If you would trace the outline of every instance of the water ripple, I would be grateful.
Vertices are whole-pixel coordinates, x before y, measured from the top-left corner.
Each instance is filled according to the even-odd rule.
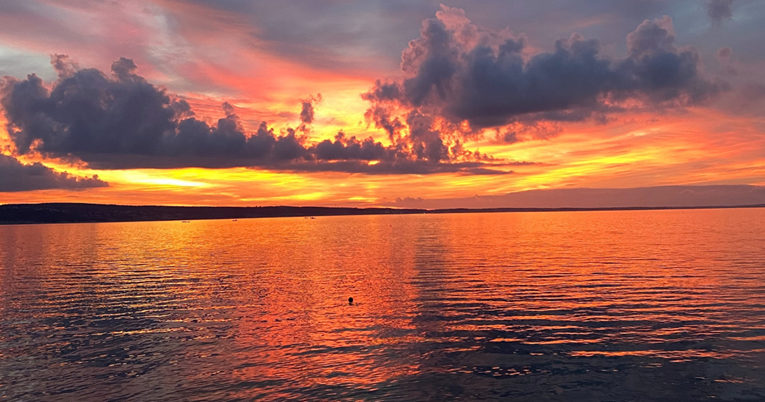
[[[765,392],[765,210],[724,210],[395,216],[252,220],[20,226],[0,227],[0,400],[58,401],[241,400],[686,400],[764,400]]]

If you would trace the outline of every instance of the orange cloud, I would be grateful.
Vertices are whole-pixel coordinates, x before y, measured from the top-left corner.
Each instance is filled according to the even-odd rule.
[[[45,190],[23,193],[0,193],[0,203],[67,201],[136,204],[197,205],[383,205],[399,197],[448,198],[546,188],[589,187],[629,187],[676,184],[765,184],[765,121],[757,114],[740,115],[703,106],[684,110],[628,112],[611,116],[609,121],[504,125],[463,139],[464,147],[508,161],[527,161],[535,164],[506,166],[513,174],[489,176],[448,173],[429,175],[369,175],[346,173],[299,173],[249,168],[221,169],[169,169],[95,170],[65,159],[46,158],[34,153],[18,158],[24,162],[40,162],[56,170],[83,176],[97,175],[111,186],[77,191]],[[34,3],[47,10],[41,16],[20,5],[17,13],[0,14],[2,45],[28,52],[46,63],[49,52],[68,53],[82,64],[104,70],[121,55],[134,58],[142,76],[187,100],[199,117],[211,121],[223,117],[222,103],[231,103],[248,133],[255,131],[263,120],[278,130],[299,125],[300,99],[321,92],[323,101],[316,105],[316,119],[307,137],[310,145],[333,137],[341,130],[350,135],[388,142],[385,131],[368,125],[364,114],[370,105],[359,96],[371,89],[376,78],[400,73],[343,67],[332,71],[278,55],[259,35],[258,28],[232,12],[171,0],[155,2],[86,3],[51,1]],[[15,152],[4,129],[0,131],[0,148],[5,156]],[[518,142],[506,143],[496,135],[517,132]]]

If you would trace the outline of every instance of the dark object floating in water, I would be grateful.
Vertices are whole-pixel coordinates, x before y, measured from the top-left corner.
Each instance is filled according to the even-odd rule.
[[[231,220],[235,222],[239,220],[236,219]]]
[[[353,303],[353,297],[349,297],[349,300],[348,298],[349,305],[352,305]]]
[[[182,223],[189,223],[191,222],[187,220],[183,220]]]

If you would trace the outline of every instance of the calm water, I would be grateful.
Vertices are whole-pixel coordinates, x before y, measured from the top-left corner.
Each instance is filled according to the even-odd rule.
[[[531,400],[536,401],[765,400],[765,209],[723,210],[492,214],[262,219],[258,220],[10,226],[0,227],[0,399],[13,401],[294,400]]]

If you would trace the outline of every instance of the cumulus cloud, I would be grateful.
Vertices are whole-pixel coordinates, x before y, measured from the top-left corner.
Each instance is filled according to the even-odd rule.
[[[402,144],[384,145],[371,139],[361,140],[340,135],[333,140],[310,145],[306,134],[315,118],[314,104],[321,101],[321,95],[312,96],[303,102],[298,129],[287,128],[278,134],[263,121],[255,133],[245,132],[232,106],[226,103],[222,108],[225,116],[212,123],[197,118],[187,102],[148,82],[137,74],[137,67],[131,59],[121,58],[112,64],[110,76],[93,68],[81,68],[64,56],[56,55],[50,61],[60,77],[50,87],[32,73],[23,80],[8,77],[4,78],[0,100],[6,116],[8,133],[20,155],[35,151],[46,156],[76,158],[93,168],[106,169],[198,167],[213,168],[238,167],[259,167],[278,170],[309,171],[343,171],[381,173],[436,173],[446,171],[484,174],[488,172],[504,173],[484,165],[488,160],[479,153],[441,151],[437,157],[429,157],[428,152]],[[451,162],[472,162],[446,167],[440,165]]]
[[[38,152],[45,156],[80,160],[94,169],[203,167],[208,168],[253,167],[285,171],[339,171],[382,174],[459,172],[466,174],[506,173],[511,163],[464,147],[465,140],[494,131],[498,142],[511,143],[555,136],[564,122],[593,119],[602,123],[618,112],[675,108],[701,104],[728,89],[726,84],[704,76],[697,51],[677,46],[671,18],[644,21],[627,37],[628,53],[620,59],[601,55],[599,41],[575,34],[555,42],[552,52],[534,52],[527,44],[527,39],[508,30],[487,30],[472,23],[462,10],[443,6],[435,18],[424,21],[420,34],[402,53],[401,66],[406,79],[394,81],[379,80],[361,97],[371,103],[365,115],[369,124],[386,131],[390,143],[340,135],[315,144],[310,138],[321,94],[301,100],[298,126],[277,131],[264,122],[253,133],[244,130],[232,105],[222,105],[223,118],[211,121],[198,117],[187,102],[142,78],[134,61],[123,57],[112,64],[110,73],[79,66],[64,55],[53,56],[51,62],[59,78],[50,84],[32,73],[24,79],[5,77],[0,84],[0,101],[6,117],[8,131],[18,153]]]
[[[412,41],[402,54],[401,66],[406,78],[399,81],[379,81],[362,97],[372,103],[366,115],[370,122],[386,130],[392,137],[405,128],[427,132],[426,127],[412,127],[410,116],[420,116],[414,121],[419,123],[428,118],[442,127],[464,134],[515,123],[561,122],[594,119],[604,122],[609,115],[627,110],[682,107],[700,104],[728,89],[727,84],[705,77],[701,70],[699,55],[694,49],[677,47],[671,18],[666,16],[656,20],[646,20],[627,36],[628,53],[625,58],[614,59],[601,55],[599,41],[575,34],[555,42],[553,51],[533,53],[527,46],[525,37],[513,34],[510,30],[496,31],[484,29],[472,23],[462,10],[443,6],[435,18],[424,21],[420,37]],[[511,133],[509,142],[518,141]],[[401,118],[402,109],[409,118]]]
[[[39,163],[35,163],[27,165],[10,156],[0,154],[0,192],[13,192],[28,191],[50,189],[59,189],[78,190],[87,188],[102,187],[109,185],[95,176],[89,178],[73,176],[65,172],[57,172]]]
[[[721,24],[724,20],[732,18],[732,5],[734,0],[710,0],[706,2],[706,8],[708,16],[717,24]]]

